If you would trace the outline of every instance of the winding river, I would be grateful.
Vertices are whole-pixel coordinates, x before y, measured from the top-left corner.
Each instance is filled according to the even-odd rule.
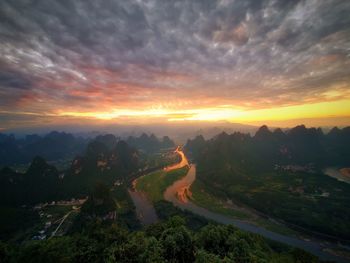
[[[158,221],[158,218],[154,207],[152,203],[147,197],[145,193],[137,191],[136,189],[137,179],[135,179],[132,183],[132,188],[127,190],[135,206],[136,214],[138,218],[142,225],[149,225]]]
[[[128,190],[128,192],[135,206],[136,214],[142,225],[148,225],[154,223],[158,221],[158,218],[156,212],[152,203],[147,197],[145,193],[137,191],[136,189],[137,179],[135,179],[132,183],[132,188]],[[166,167],[163,169],[168,172],[169,171],[181,168],[187,165],[189,165],[186,157],[179,147],[174,151],[180,156],[181,160],[180,162]]]
[[[242,230],[261,235],[269,239],[280,242],[285,244],[303,249],[319,257],[324,260],[331,260],[342,263],[349,262],[349,260],[343,258],[327,252],[327,250],[340,247],[325,241],[313,240],[308,241],[294,237],[290,237],[285,235],[279,234],[240,220],[234,219],[231,217],[210,211],[202,207],[200,207],[188,200],[186,195],[187,191],[195,180],[196,178],[196,165],[192,164],[186,176],[179,180],[169,187],[168,187],[164,193],[164,199],[172,203],[179,208],[187,210],[211,220],[224,224],[231,224]],[[149,224],[157,221],[156,213],[150,201],[144,195],[141,200],[140,200],[134,196],[133,200],[136,207],[137,213],[141,213],[144,215],[141,219],[142,224]],[[177,165],[171,166],[165,169],[170,170],[180,168],[188,164],[187,158],[182,151],[181,152],[178,147],[177,151],[182,158],[181,162]],[[139,195],[143,193],[133,192]]]

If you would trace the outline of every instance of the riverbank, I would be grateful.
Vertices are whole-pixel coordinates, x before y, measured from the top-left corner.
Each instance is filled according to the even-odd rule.
[[[277,233],[244,221],[235,219],[229,216],[220,213],[214,212],[197,205],[189,200],[185,202],[178,198],[178,190],[187,187],[188,189],[192,185],[196,178],[196,166],[192,165],[186,176],[179,180],[165,190],[164,199],[172,203],[177,207],[186,210],[203,217],[217,222],[223,224],[231,224],[242,230],[261,235],[268,239],[286,244],[287,245],[303,249],[315,255],[324,260],[331,260],[342,263],[349,262],[349,259],[345,258],[336,252],[341,248],[337,244],[333,244],[325,241],[317,240],[304,240],[299,238]]]
[[[196,179],[196,165],[192,165],[185,176],[180,176],[180,178],[175,180],[175,177],[165,178],[170,176],[162,176],[162,183],[157,182],[157,180],[166,169],[148,178],[145,176],[138,180],[144,180],[142,188],[143,189],[148,191],[151,200],[159,200],[162,198],[158,195],[163,191],[165,185],[169,184],[172,180],[173,183],[164,191],[163,198],[171,203],[178,208],[192,212],[192,213],[213,221],[223,224],[231,224],[242,230],[264,236],[266,238],[294,247],[303,249],[319,257],[324,260],[331,260],[342,263],[348,262],[348,259],[343,258],[342,256],[336,255],[336,251],[340,249],[338,245],[319,240],[304,240],[298,237],[294,237],[286,233],[282,234],[275,229],[268,230],[266,225],[262,227],[260,226],[267,222],[258,222],[258,225],[253,224],[244,220],[240,220],[222,213],[213,211],[198,205],[191,201],[192,196],[184,198],[183,195],[188,195],[190,188]],[[144,193],[135,191],[137,192],[134,193],[139,194],[140,200],[135,199],[135,207],[148,210],[144,212],[141,219],[148,224],[158,221],[151,217],[156,214],[152,203]],[[162,189],[156,190],[160,183]],[[212,208],[216,205],[212,202],[211,206]],[[182,158],[186,158],[186,156],[182,154]],[[137,190],[137,182],[134,183]],[[149,211],[152,215],[146,215]],[[208,202],[205,198],[203,202]],[[155,193],[151,192],[153,191],[158,191]],[[147,221],[146,219],[152,219]]]
[[[159,201],[163,199],[163,194],[166,189],[176,181],[180,179],[186,175],[189,169],[187,166],[180,168],[175,168],[175,170],[161,170],[144,176],[138,179],[135,186],[137,191],[145,193],[149,200],[153,202]]]
[[[300,236],[299,233],[291,229],[268,218],[261,215],[257,212],[247,207],[237,204],[231,200],[222,200],[208,193],[206,186],[197,179],[191,186],[190,189],[192,194],[191,198],[190,198],[192,202],[201,207],[204,207],[213,212],[219,213],[230,217],[233,219],[245,221],[246,222],[266,229],[277,233],[294,237]]]
[[[134,179],[132,182],[132,188],[128,190],[128,192],[135,206],[136,214],[138,218],[142,225],[147,225],[158,222],[158,217],[155,209],[153,205],[154,203],[163,199],[163,192],[171,185],[176,181],[180,179],[186,175],[189,168],[187,159],[182,151],[180,151],[180,147],[178,147],[174,152],[178,154],[180,158],[180,162],[170,165],[162,169],[144,175]]]

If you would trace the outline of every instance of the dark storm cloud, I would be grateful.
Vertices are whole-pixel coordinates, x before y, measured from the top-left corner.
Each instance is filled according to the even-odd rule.
[[[95,104],[121,106],[134,103],[156,102],[164,105],[170,96],[181,98],[185,92],[195,101],[196,97],[206,96],[217,101],[239,105],[250,99],[256,107],[263,107],[270,103],[285,105],[302,100],[319,99],[330,89],[337,85],[337,89],[348,89],[350,70],[349,64],[350,50],[350,2],[342,0],[266,1],[247,0],[155,1],[80,0],[70,1],[38,0],[2,0],[0,4],[0,89],[2,110],[11,110],[11,104],[37,111],[38,109],[55,110],[54,105],[93,108]]]
[[[18,72],[6,70],[2,70],[4,71],[0,71],[0,87],[6,88],[23,89],[28,89],[33,88],[32,83],[32,82],[29,76],[26,76]]]

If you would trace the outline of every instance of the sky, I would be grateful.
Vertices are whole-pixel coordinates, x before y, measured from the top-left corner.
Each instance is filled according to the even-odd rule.
[[[195,0],[191,1],[141,0],[74,0],[69,1],[39,0],[1,0],[0,5],[0,130],[48,125],[116,123],[120,124],[208,122],[223,121],[248,124],[267,124],[285,127],[302,123],[311,126],[345,126],[350,124],[350,1],[342,0],[261,0]]]

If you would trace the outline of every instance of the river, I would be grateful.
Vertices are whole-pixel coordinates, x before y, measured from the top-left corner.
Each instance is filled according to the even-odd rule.
[[[325,169],[324,168],[323,173],[331,177],[335,178],[339,181],[345,182],[350,184],[350,177],[346,176],[345,175],[341,173],[341,169],[336,167],[329,167]],[[347,169],[349,169],[348,167]]]
[[[132,183],[132,188],[128,190],[128,192],[135,206],[136,214],[142,225],[148,225],[157,222],[158,218],[156,212],[152,203],[147,197],[145,193],[136,190],[137,178]],[[169,171],[181,168],[187,165],[189,165],[186,157],[179,147],[174,151],[179,155],[181,159],[178,163],[165,167],[164,170],[168,172]]]
[[[246,222],[227,216],[218,213],[212,212],[202,207],[200,207],[188,200],[186,195],[187,191],[195,180],[196,178],[196,165],[192,164],[186,176],[179,180],[166,189],[164,193],[164,199],[172,203],[179,208],[187,210],[211,220],[224,224],[231,224],[242,230],[261,235],[269,239],[280,242],[285,244],[303,249],[319,257],[324,260],[331,260],[342,263],[349,262],[349,260],[339,257],[325,251],[325,249],[339,248],[336,244],[332,244],[328,242],[316,240],[305,241],[305,240],[276,233]],[[143,200],[138,200],[134,201],[137,211],[141,212],[145,215],[151,214],[151,217],[146,219],[144,215],[144,225],[148,221],[148,224],[156,221],[156,214],[151,202],[150,203],[144,195]],[[183,167],[184,165],[188,165],[187,159],[183,152],[178,149],[176,150],[182,159],[178,165],[171,166],[165,169],[175,169]],[[152,211],[145,212],[144,210],[151,209]]]

